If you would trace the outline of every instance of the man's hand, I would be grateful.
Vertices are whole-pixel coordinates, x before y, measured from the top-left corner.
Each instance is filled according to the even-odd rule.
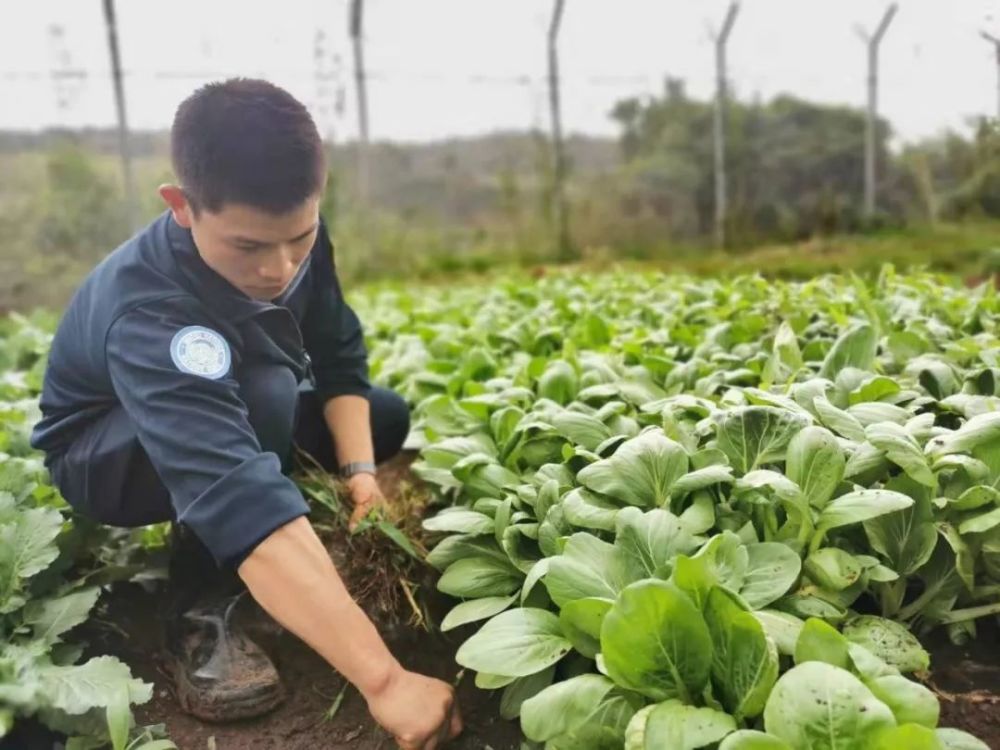
[[[452,688],[440,681],[404,670],[385,645],[370,620],[348,593],[326,549],[305,517],[299,517],[276,530],[255,548],[241,564],[238,571],[256,600],[271,616],[315,650],[357,688],[365,698],[374,718],[395,736],[404,750],[432,750],[455,735],[461,728]]]
[[[439,680],[399,668],[378,691],[366,697],[370,713],[378,723],[393,735],[401,750],[434,750],[455,737],[462,731],[462,722],[452,687]]]
[[[349,523],[349,530],[353,532],[364,518],[374,509],[385,504],[385,499],[374,475],[366,473],[360,473],[348,478],[347,484],[354,507]]]

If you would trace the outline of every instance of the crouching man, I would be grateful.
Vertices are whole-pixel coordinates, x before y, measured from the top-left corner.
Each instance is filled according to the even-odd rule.
[[[284,697],[277,671],[262,650],[235,624],[231,615],[241,583],[270,615],[314,649],[362,692],[374,717],[405,748],[432,749],[460,732],[461,722],[450,685],[404,669],[391,654],[367,616],[352,599],[306,516],[309,508],[288,475],[294,443],[346,478],[358,518],[383,499],[374,475],[375,464],[398,452],[409,429],[409,411],[400,396],[368,383],[366,351],[358,318],[343,298],[333,262],[333,250],[318,212],[326,175],[323,145],[308,111],[288,93],[264,81],[238,79],[203,87],[180,105],[172,129],[172,161],[178,184],[159,188],[168,210],[100,263],[81,285],[64,315],[53,342],[41,402],[43,417],[32,434],[60,491],[77,512],[106,524],[128,527],[172,520],[175,524],[168,643],[179,698],[187,710],[203,719],[226,720],[260,715]]]

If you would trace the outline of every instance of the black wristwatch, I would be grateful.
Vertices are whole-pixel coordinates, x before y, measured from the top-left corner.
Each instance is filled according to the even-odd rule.
[[[340,467],[340,476],[346,479],[358,474],[365,473],[375,475],[376,471],[376,466],[374,462],[361,461],[359,462],[350,462]]]

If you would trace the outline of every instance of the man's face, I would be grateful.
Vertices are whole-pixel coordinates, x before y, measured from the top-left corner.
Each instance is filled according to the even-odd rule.
[[[280,296],[296,275],[315,242],[318,230],[320,196],[316,195],[286,214],[276,215],[241,204],[228,204],[215,214],[204,209],[195,216],[188,205],[186,211],[173,211],[178,223],[190,228],[200,255],[209,267],[251,298],[268,301]]]

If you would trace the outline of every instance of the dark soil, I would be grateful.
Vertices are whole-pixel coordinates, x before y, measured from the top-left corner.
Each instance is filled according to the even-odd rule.
[[[116,625],[89,639],[95,651],[115,654],[132,667],[134,675],[155,683],[154,699],[135,710],[139,725],[165,723],[170,738],[183,750],[371,750],[395,748],[395,743],[370,717],[363,697],[308,647],[283,630],[249,601],[241,618],[259,644],[266,649],[281,673],[288,695],[283,704],[266,717],[223,725],[209,725],[181,712],[161,657],[160,598],[135,586],[122,586],[110,596],[106,620]],[[351,536],[341,522],[317,512],[314,518],[348,588],[376,623],[394,654],[407,668],[457,684],[458,700],[466,730],[461,737],[447,746],[456,750],[513,750],[521,745],[518,723],[503,720],[499,714],[499,693],[476,689],[472,673],[459,678],[454,653],[471,631],[441,634],[430,624],[439,622],[452,604],[434,589],[432,572],[406,555],[394,543],[375,531]],[[393,520],[414,537],[425,502],[409,467],[414,455],[406,452],[379,467],[379,482],[393,510]],[[342,694],[335,712],[330,709]]]
[[[420,595],[420,582],[425,581],[427,590],[434,591],[433,581],[427,578],[428,570],[426,565],[403,550],[399,545],[376,528],[361,529],[352,535],[346,527],[353,506],[347,498],[347,490],[323,472],[300,474],[300,482],[319,484],[319,490],[325,490],[338,508],[336,513],[314,506],[313,523],[327,547],[339,573],[355,598],[384,635],[390,635],[402,626],[422,624],[427,617],[422,608],[424,597]],[[383,516],[407,538],[418,555],[425,552],[421,522],[426,513],[429,494],[409,470],[415,456],[415,452],[403,452],[378,467],[378,480],[388,502]]]
[[[133,585],[119,586],[107,600],[108,612],[102,619],[115,627],[97,629],[88,637],[94,652],[115,654],[130,666],[135,675],[156,685],[151,702],[135,709],[138,724],[166,724],[168,734],[181,750],[322,750],[395,748],[392,738],[372,721],[362,696],[310,649],[249,603],[241,618],[259,644],[266,649],[281,673],[288,695],[284,703],[266,717],[222,725],[206,724],[182,712],[177,701],[161,655],[162,624],[158,617],[159,597]],[[454,652],[471,631],[441,634],[428,622],[440,622],[451,603],[435,592],[431,572],[405,555],[394,543],[375,531],[353,536],[344,531],[343,521],[317,511],[313,518],[348,588],[377,624],[392,651],[405,667],[454,683],[459,674]],[[499,694],[477,690],[469,673],[458,682],[458,699],[466,729],[461,737],[447,746],[459,750],[511,750],[521,745],[518,724],[500,719]],[[416,517],[424,506],[409,467],[414,455],[403,454],[379,468],[379,481],[393,509]],[[419,526],[418,518],[394,518],[411,536]],[[331,708],[343,692],[335,713]]]
[[[279,669],[288,692],[286,701],[266,717],[222,725],[206,724],[182,712],[175,697],[160,654],[159,598],[134,586],[124,586],[110,597],[108,618],[117,628],[102,631],[99,638],[90,638],[94,650],[117,655],[131,666],[135,675],[155,684],[154,698],[135,712],[139,725],[165,723],[170,737],[181,750],[369,750],[390,750],[396,743],[370,719],[365,703],[358,692],[348,685],[338,710],[330,719],[325,716],[347,683],[332,668],[293,636],[259,627],[252,628],[258,642],[268,650]],[[457,750],[513,750],[520,745],[520,733],[516,724],[499,718],[499,696],[476,689],[471,675],[465,675],[458,685],[458,698],[466,728],[462,736],[448,746]],[[453,638],[411,629],[390,640],[390,648],[406,667],[454,683],[457,669],[453,657],[462,637]]]
[[[932,672],[928,685],[939,695],[941,710],[940,726],[957,728],[972,733],[994,750],[1000,750],[1000,645],[1000,630],[995,623],[981,622],[977,639],[964,646],[956,646],[943,639],[930,643]]]

